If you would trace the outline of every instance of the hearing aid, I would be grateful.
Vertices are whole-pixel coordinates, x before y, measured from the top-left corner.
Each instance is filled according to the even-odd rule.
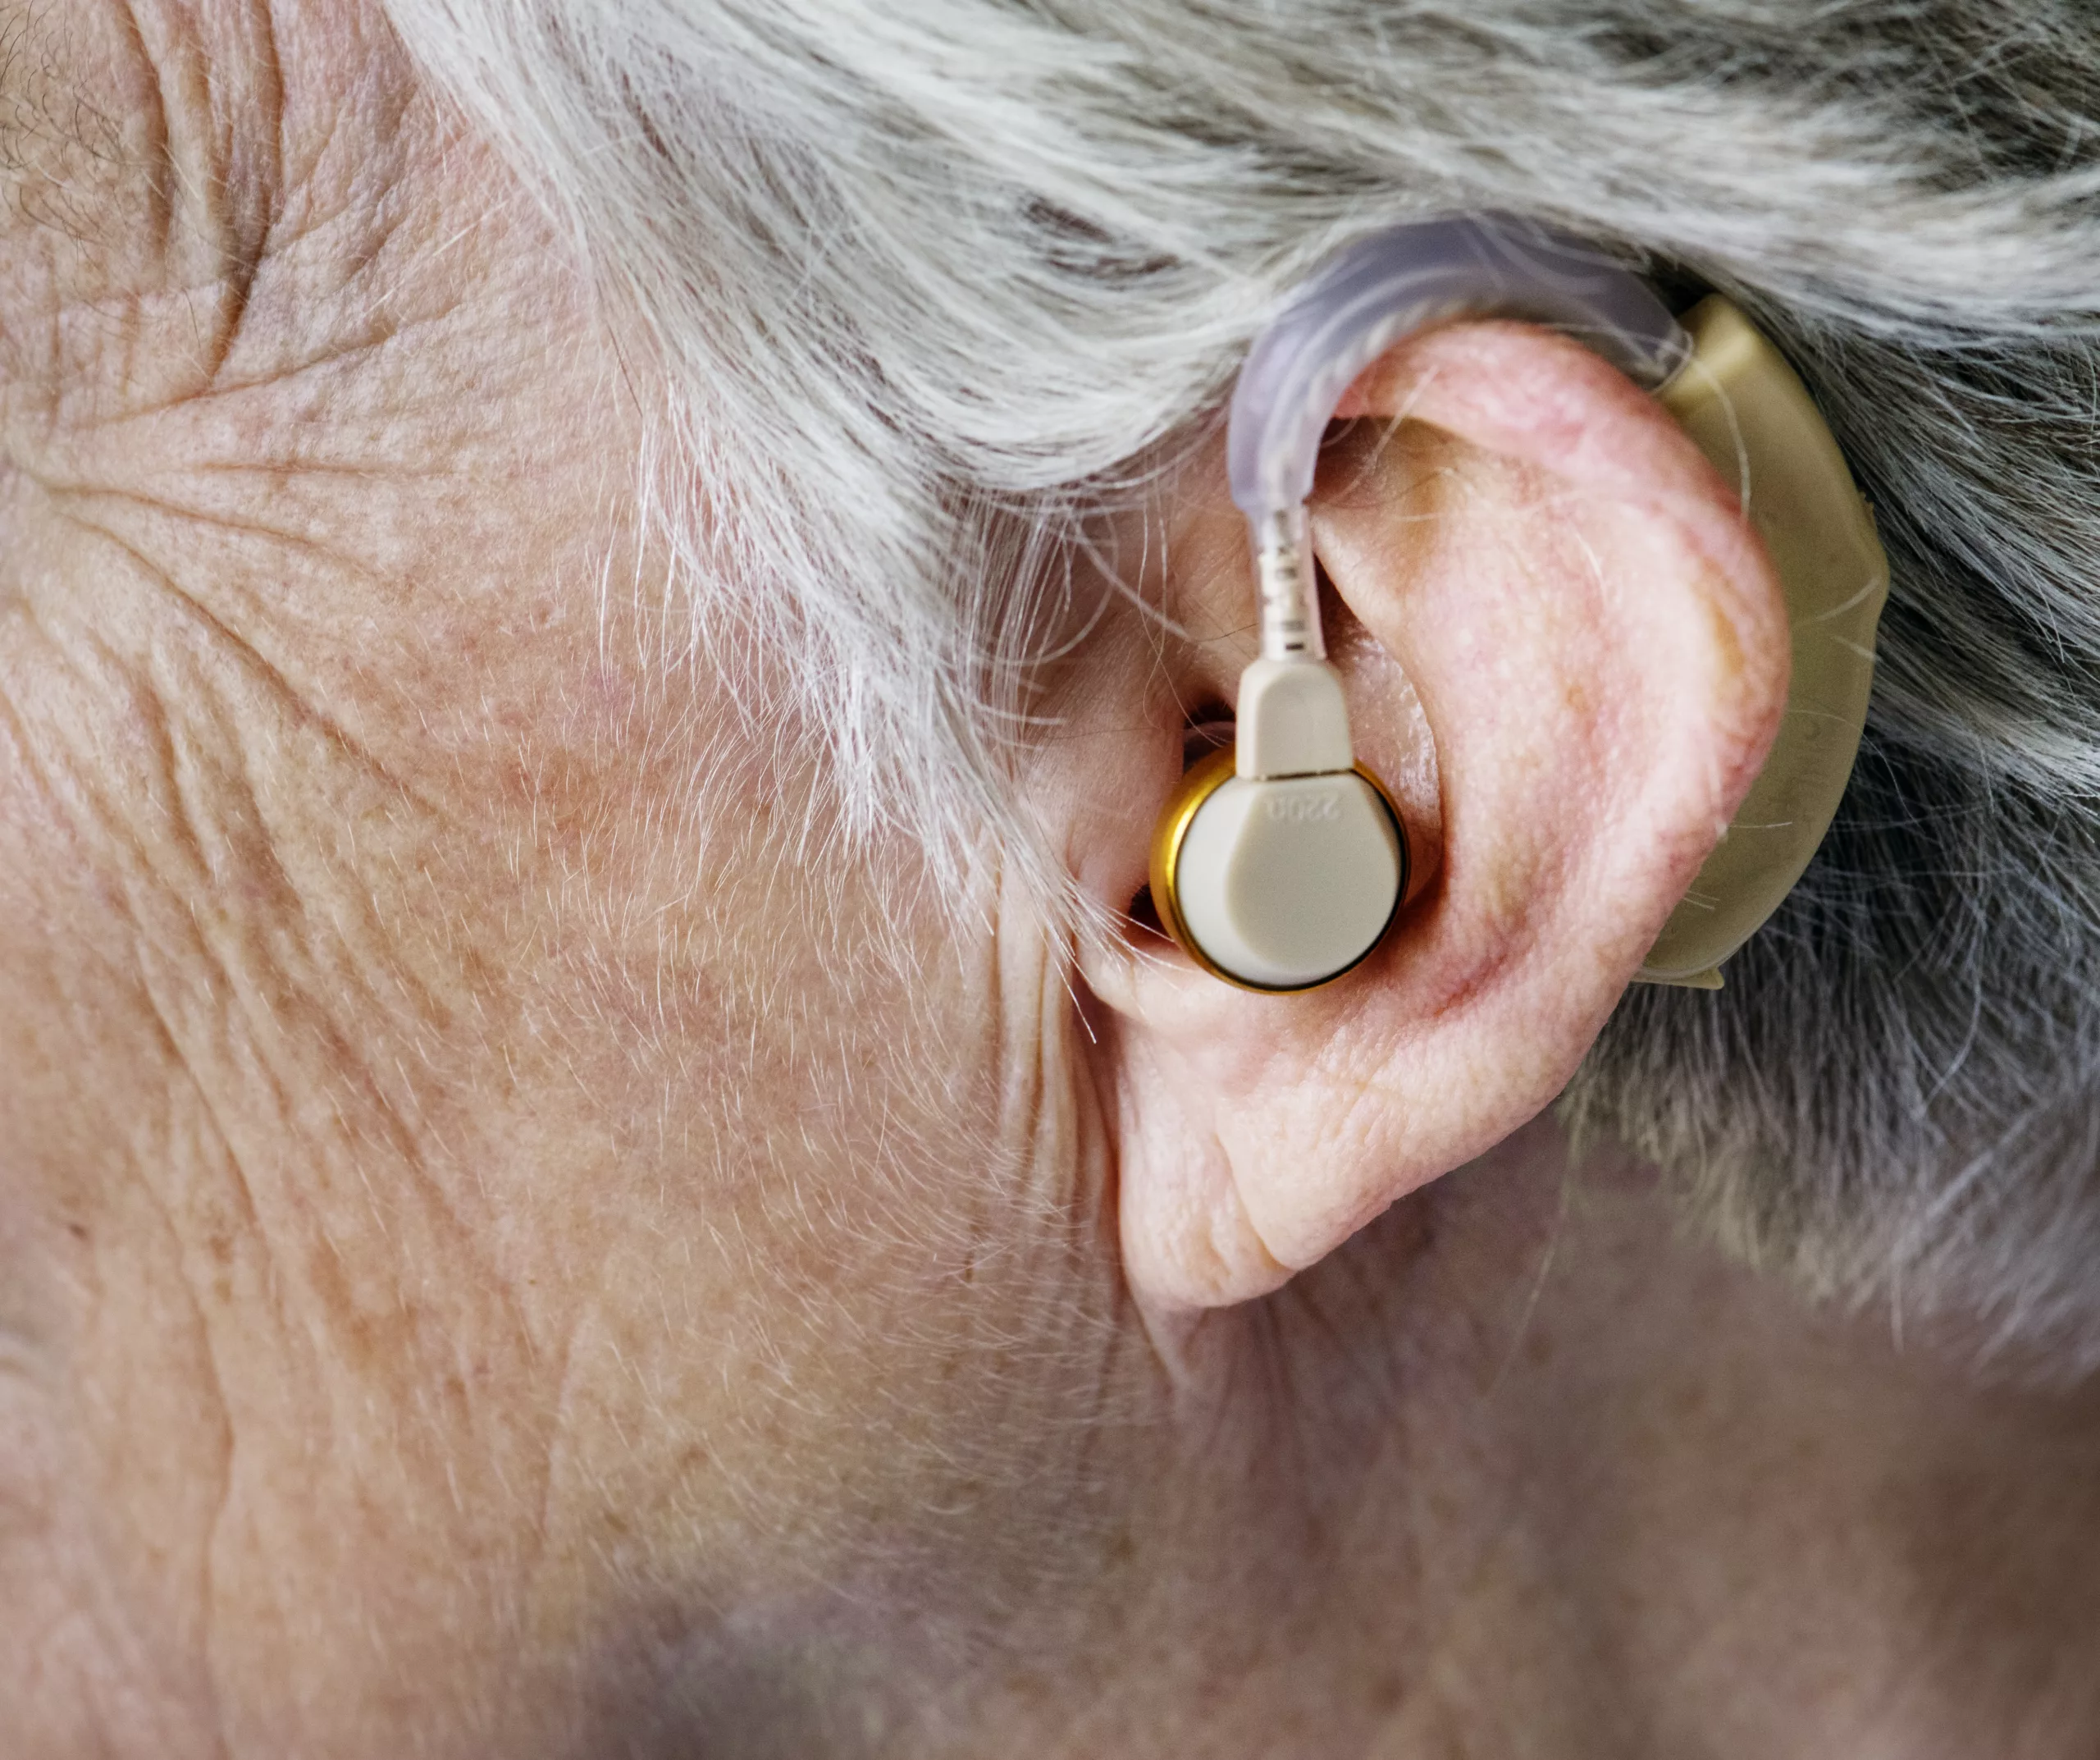
[[[1454,318],[1509,318],[1551,326],[1591,348],[1655,395],[1741,496],[1745,516],[1764,542],[1783,591],[1792,639],[1792,672],[1783,724],[1755,784],[1636,974],[1645,981],[1718,990],[1722,964],[1766,921],[1799,879],[1828,830],[1851,771],[1865,717],[1888,569],[1869,512],[1826,424],[1797,375],[1731,302],[1710,295],[1679,319],[1641,277],[1582,242],[1541,226],[1498,216],[1455,216],[1408,224],[1359,242],[1316,274],[1256,340],[1230,400],[1227,450],[1233,498],[1249,521],[1258,582],[1260,650],[1239,680],[1235,745],[1191,766],[1161,813],[1152,843],[1150,890],[1164,926],[1196,962],[1223,981],[1252,990],[1290,994],[1331,984],[1369,958],[1398,917],[1410,872],[1405,824],[1384,784],[1355,758],[1341,680],[1326,657],[1307,508],[1324,430],[1345,391],[1366,368],[1408,334]]]

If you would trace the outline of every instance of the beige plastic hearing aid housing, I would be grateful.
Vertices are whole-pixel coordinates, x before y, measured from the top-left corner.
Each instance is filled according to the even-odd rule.
[[[1746,515],[1766,545],[1785,596],[1792,635],[1792,678],[1783,722],[1759,778],[1689,892],[1670,916],[1638,976],[1646,981],[1719,989],[1719,966],[1770,916],[1805,871],[1833,818],[1856,759],[1873,679],[1875,633],[1889,582],[1886,557],[1840,450],[1806,388],[1781,355],[1732,304],[1717,295],[1704,300],[1681,319],[1694,345],[1690,359],[1656,395],[1727,481],[1742,482]]]

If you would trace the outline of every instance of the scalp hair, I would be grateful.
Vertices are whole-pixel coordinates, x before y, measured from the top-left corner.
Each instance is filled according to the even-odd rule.
[[[1011,798],[1029,666],[1072,585],[1083,522],[1139,461],[1212,417],[1248,341],[1290,286],[1340,244],[1414,214],[1491,208],[1557,222],[1648,269],[1726,290],[1780,343],[1817,397],[1877,514],[1893,570],[1874,699],[1857,772],[1833,833],[1798,890],[1711,993],[1636,988],[1619,1008],[1563,1102],[1578,1132],[1620,1139],[1673,1174],[1696,1216],[1739,1253],[1839,1299],[1959,1319],[1982,1342],[2042,1346],[2074,1370],[2100,1361],[2100,39],[2084,7],[2043,0],[386,0],[403,40],[543,194],[648,367],[662,443],[637,475],[680,559],[693,647],[786,639],[800,656],[797,725],[818,729],[857,825],[906,825],[936,848],[969,843],[989,823],[1025,846]]]

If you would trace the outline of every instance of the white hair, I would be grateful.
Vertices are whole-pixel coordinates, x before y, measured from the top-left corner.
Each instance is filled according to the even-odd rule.
[[[1212,412],[1248,340],[1285,289],[1342,242],[1413,213],[1488,208],[1536,216],[1735,296],[1780,341],[1817,395],[1877,512],[1895,572],[1872,720],[1842,817],[1796,897],[1731,967],[1723,993],[1637,990],[1619,1009],[1564,1103],[1582,1130],[1614,1134],[1668,1168],[1736,1250],[1840,1295],[1982,1319],[1993,1337],[2049,1342],[2080,1365],[2100,1361],[2100,33],[2063,0],[387,0],[402,39],[543,192],[648,365],[665,439],[645,486],[685,565],[697,645],[791,632],[802,659],[799,725],[820,729],[863,826],[893,812],[934,843],[1008,819],[1021,688],[1086,510],[1131,462]]]

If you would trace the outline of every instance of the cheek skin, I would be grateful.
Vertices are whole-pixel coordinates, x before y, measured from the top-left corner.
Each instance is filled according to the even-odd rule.
[[[0,631],[0,1026],[3,1232],[44,1271],[24,1328],[45,1364],[35,1432],[69,1465],[9,1468],[52,1492],[65,1557],[0,1539],[0,1643],[25,1654],[40,1581],[115,1584],[93,1616],[94,1666],[52,1681],[54,1729],[118,1675],[151,1701],[276,1753],[359,1735],[379,1752],[523,1742],[579,1653],[646,1662],[663,1605],[744,1606],[781,1653],[870,1653],[896,1639],[893,1620],[783,1589],[783,1582],[860,1584],[862,1608],[892,1609],[932,1560],[952,1595],[1024,1599],[1049,1536],[1102,1525],[1095,1415],[1148,1387],[1117,1322],[1099,1131],[1060,1072],[1075,1026],[1055,946],[1026,902],[999,891],[926,910],[924,876],[895,850],[832,858],[819,778],[783,759],[700,668],[654,663],[681,649],[663,566],[619,513],[642,437],[616,362],[515,190],[417,107],[383,104],[389,145],[365,151],[354,117],[302,173],[317,217],[336,170],[385,166],[383,217],[352,207],[257,260],[220,376],[170,398],[119,352],[41,363],[94,404],[94,423],[30,422],[51,386],[9,382]],[[146,299],[136,363],[189,359],[156,331],[211,315]],[[723,1639],[694,1689],[733,1705],[747,1639]]]
[[[228,830],[360,775],[288,766],[291,730],[220,701],[161,705],[184,781],[179,832],[94,849],[126,913],[11,862],[7,880],[48,945],[41,960],[9,962],[8,1021],[50,1019],[73,998],[92,1030],[47,1047],[45,1090],[23,1104],[11,1207],[82,1218],[57,1327],[94,1507],[134,1511],[135,1532],[99,1529],[97,1543],[193,1700],[205,1694],[173,1629],[212,1633],[214,1693],[283,1734],[267,1682],[294,1681],[314,1726],[358,1727],[366,1679],[426,1655],[464,1692],[600,1641],[624,1622],[630,1571],[677,1569],[693,1593],[770,1611],[773,1643],[879,1648],[885,1633],[777,1602],[786,1579],[859,1584],[879,1606],[906,1595],[869,1546],[887,1534],[967,1561],[971,1593],[1011,1593],[1044,1534],[1084,1530],[1086,1474],[1042,1437],[1084,1443],[1100,1405],[1114,1286],[1100,1220],[1100,1147],[1064,1082],[1039,1070],[1070,1028],[1056,966],[1024,913],[959,970],[953,946],[901,968],[894,921],[782,899],[783,853],[769,834],[709,838],[704,889],[656,892],[637,863],[581,871],[527,857],[520,879],[479,867],[430,821],[360,842],[366,869],[305,823],[243,846]],[[478,979],[472,993],[393,981],[394,937],[342,913],[360,883],[381,922],[414,921]],[[148,820],[142,776],[101,780],[106,819]],[[444,862],[448,879],[415,909],[385,879]],[[237,766],[197,755],[228,724],[246,736]],[[606,778],[644,821],[677,822],[625,781]],[[673,834],[662,868],[692,871],[701,848]],[[495,808],[470,843],[514,848]],[[614,932],[623,908],[660,926],[647,939]],[[477,944],[493,923],[518,935],[506,951]],[[221,846],[210,882],[181,865]]]

